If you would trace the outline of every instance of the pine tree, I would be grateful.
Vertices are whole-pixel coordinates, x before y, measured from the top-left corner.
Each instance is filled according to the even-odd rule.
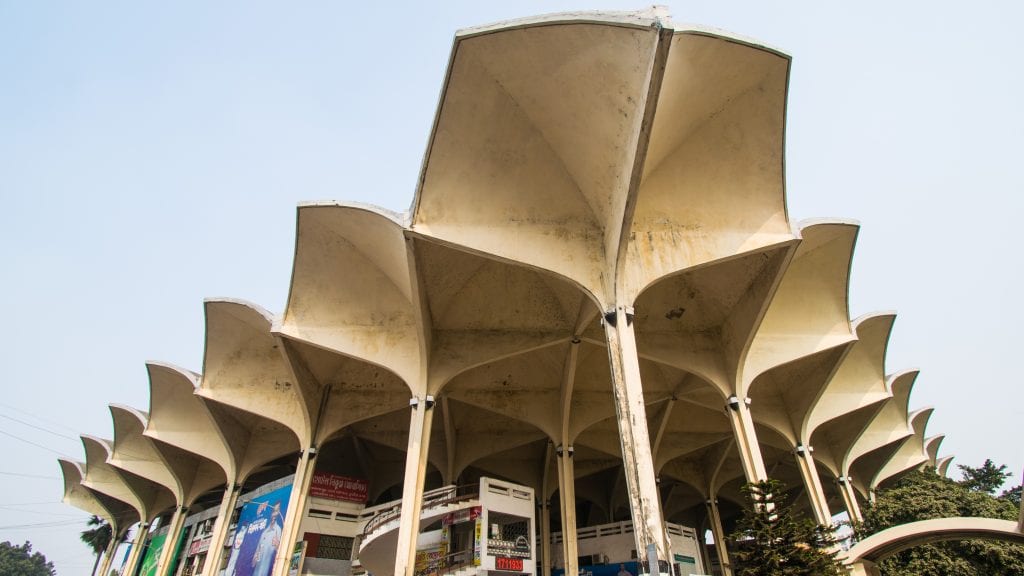
[[[776,479],[745,485],[744,492],[746,503],[743,515],[730,539],[737,563],[736,576],[839,576],[843,573],[836,558],[837,550],[832,528],[819,526],[809,519],[795,515],[789,506],[783,505],[782,500],[784,485]]]

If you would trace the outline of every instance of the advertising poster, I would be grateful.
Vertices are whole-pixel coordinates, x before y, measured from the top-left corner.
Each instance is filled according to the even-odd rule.
[[[155,576],[157,570],[157,566],[160,555],[166,539],[166,534],[156,534],[150,541],[140,565],[138,576]]]
[[[231,544],[231,553],[224,576],[267,576],[271,573],[281,540],[284,520],[292,487],[288,485],[253,499],[245,504],[242,508]]]

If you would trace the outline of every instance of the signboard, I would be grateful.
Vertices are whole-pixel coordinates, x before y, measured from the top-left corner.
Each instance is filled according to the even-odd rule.
[[[360,503],[366,503],[368,499],[368,484],[367,480],[342,476],[326,472],[315,472],[312,478],[310,489],[310,495],[314,497]]]
[[[447,526],[475,520],[481,516],[481,506],[474,506],[474,507],[462,509],[445,515],[442,518],[442,525]]]
[[[188,556],[193,556],[200,553],[208,551],[213,536],[208,536],[203,538],[192,541],[188,552]]]
[[[504,571],[523,572],[523,559],[521,558],[495,557],[495,570]]]
[[[307,544],[305,540],[297,542],[293,551],[289,566],[289,576],[298,576],[301,572],[304,557]]]
[[[166,539],[166,534],[158,534],[153,536],[149,543],[137,574],[140,576],[155,576],[157,569],[157,564]]]
[[[231,544],[231,555],[223,576],[268,576],[273,566],[281,539],[284,520],[292,487],[288,485],[253,499],[245,504],[242,508]]]

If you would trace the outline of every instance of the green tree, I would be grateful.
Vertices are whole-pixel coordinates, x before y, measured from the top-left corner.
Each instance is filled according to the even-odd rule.
[[[1015,507],[1020,508],[1021,504],[1022,492],[1023,485],[1017,485],[1017,486],[1003,491],[999,498],[1011,502]]]
[[[981,467],[974,467],[963,465],[957,465],[962,472],[963,478],[959,483],[970,490],[982,492],[992,495],[996,494],[996,490],[1002,486],[1007,478],[1012,475],[1007,470],[1007,465],[995,466],[991,459],[986,459],[984,463]]]
[[[112,529],[109,523],[94,514],[87,522],[88,529],[83,531],[80,536],[81,540],[91,548],[96,557],[91,574],[95,575],[101,555],[106,551],[112,537]]]
[[[730,539],[736,560],[738,576],[839,576],[843,573],[836,559],[837,552],[832,528],[819,527],[812,521],[794,514],[791,507],[783,504],[784,485],[775,479],[746,485],[743,490],[746,501],[744,513]]]
[[[33,553],[31,543],[27,541],[21,546],[14,545],[6,541],[0,544],[0,576],[55,576],[56,572],[52,563],[46,560],[45,556],[38,552]]]
[[[971,484],[972,488],[939,475],[933,470],[910,472],[889,487],[877,491],[875,502],[865,509],[865,520],[858,534],[869,535],[893,526],[920,520],[947,517],[986,517],[1016,520],[1018,512],[1010,501],[995,498],[977,484]],[[1012,576],[1024,576],[1024,546],[981,540],[945,542],[918,546],[896,554],[882,561],[880,567],[884,576],[946,576],[952,574],[987,576],[991,575]]]

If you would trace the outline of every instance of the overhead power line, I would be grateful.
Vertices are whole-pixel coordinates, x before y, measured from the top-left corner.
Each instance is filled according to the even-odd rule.
[[[56,436],[78,442],[79,438],[74,437],[39,426],[33,424],[7,415],[0,414],[0,417],[7,419],[32,428],[51,434]]]
[[[21,477],[34,478],[45,479],[60,480],[60,478],[53,476],[41,475],[22,473],[0,471],[0,475],[17,476]]]
[[[64,456],[66,454],[48,447],[15,435],[9,433],[4,431],[0,430],[0,434],[7,436],[26,443],[46,450],[54,453],[60,456]]]

